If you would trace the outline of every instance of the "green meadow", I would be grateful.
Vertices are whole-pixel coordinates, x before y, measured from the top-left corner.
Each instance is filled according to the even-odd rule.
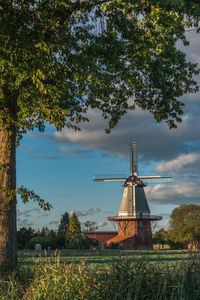
[[[114,250],[90,251],[64,250],[62,251],[47,251],[39,252],[29,251],[19,252],[19,264],[17,273],[10,276],[5,277],[0,280],[0,299],[4,300],[17,299],[26,299],[30,300],[47,299],[125,299],[151,300],[156,299],[187,299],[191,300],[200,299],[200,252],[196,251],[192,252],[184,251],[136,251]]]
[[[37,261],[42,263],[47,262],[55,263],[59,257],[60,263],[71,263],[78,264],[83,261],[90,266],[91,265],[95,265],[98,267],[102,266],[105,267],[105,266],[121,260],[124,261],[124,260],[132,262],[144,261],[149,264],[154,264],[162,266],[173,266],[181,263],[185,263],[190,261],[200,259],[200,251],[191,252],[182,250],[163,250],[159,251],[133,250],[103,250],[99,251],[81,250],[63,250],[61,251],[43,251],[39,252],[31,251],[23,251],[19,252],[19,259],[21,265],[22,263],[27,266],[34,266]]]

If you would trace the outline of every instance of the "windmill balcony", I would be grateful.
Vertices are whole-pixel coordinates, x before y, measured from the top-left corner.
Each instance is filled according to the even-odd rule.
[[[132,220],[136,220],[140,219],[154,221],[162,220],[162,217],[161,216],[153,215],[127,215],[123,216],[119,215],[121,216],[110,216],[106,218],[110,221],[117,221]]]

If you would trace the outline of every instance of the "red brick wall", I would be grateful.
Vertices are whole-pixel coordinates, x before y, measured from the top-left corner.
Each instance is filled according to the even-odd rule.
[[[126,222],[128,221],[123,221],[119,222],[118,233],[119,236],[126,237],[128,238],[130,235],[134,235],[132,246],[130,245],[131,243],[127,241],[122,242],[123,244],[122,248],[126,249],[130,249],[132,248],[137,249],[148,248],[152,249],[152,240],[151,225],[149,220],[138,220],[140,219],[133,221]]]

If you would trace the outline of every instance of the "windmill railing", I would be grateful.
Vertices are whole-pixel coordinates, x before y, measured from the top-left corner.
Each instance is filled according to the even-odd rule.
[[[109,216],[106,218],[110,221],[117,221],[134,220],[147,220],[154,221],[158,220],[156,221],[162,220],[162,217],[161,216],[153,215],[147,215],[137,216],[130,215],[126,216]]]

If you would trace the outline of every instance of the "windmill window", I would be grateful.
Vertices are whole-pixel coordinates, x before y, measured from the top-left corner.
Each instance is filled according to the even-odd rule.
[[[129,239],[127,244],[129,245],[127,246],[132,246],[132,241],[133,240]]]

